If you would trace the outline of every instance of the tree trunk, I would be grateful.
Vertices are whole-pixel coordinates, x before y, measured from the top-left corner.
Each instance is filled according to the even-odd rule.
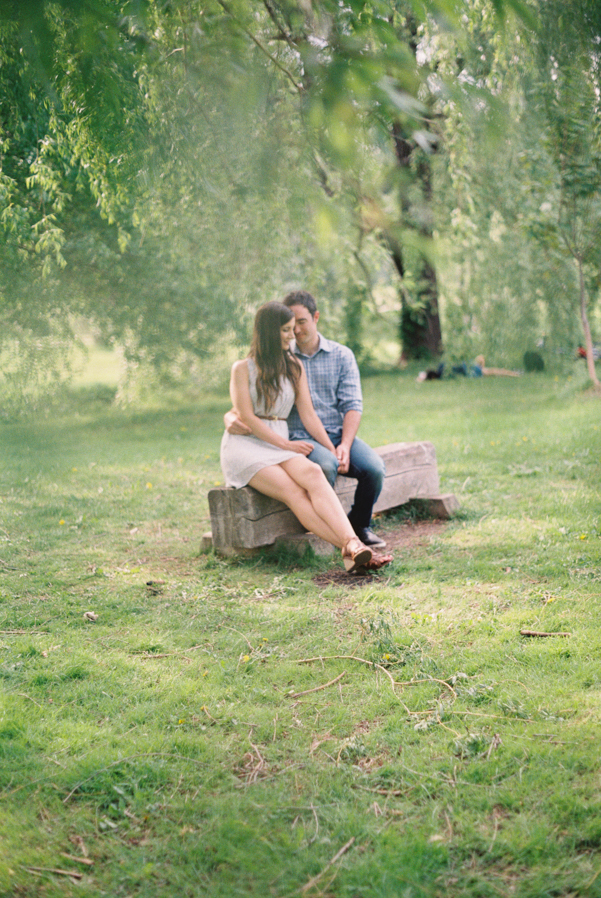
[[[401,294],[401,310],[399,332],[402,348],[402,358],[406,360],[436,357],[440,355],[442,350],[442,337],[438,301],[438,288],[436,272],[430,261],[423,254],[419,260],[419,269],[416,273],[417,290],[414,304],[407,301],[406,294]],[[411,163],[411,158],[416,148],[415,144],[406,138],[401,128],[397,123],[392,130],[396,156],[400,167],[408,169]],[[428,160],[424,158],[416,167],[416,175],[425,208],[430,212],[432,195],[430,166]],[[392,257],[400,277],[404,276],[404,265],[402,249],[396,242],[391,247]],[[429,214],[421,214],[419,223],[414,226],[423,237],[430,239],[432,235],[432,227],[424,222],[428,221]],[[404,218],[411,220],[411,209],[406,197],[401,195],[401,204]]]
[[[579,277],[580,299],[580,311],[585,341],[587,367],[590,378],[596,391],[601,391],[601,385],[596,373],[591,332],[587,314],[587,300],[582,261],[581,257],[577,257],[577,261]]]
[[[419,302],[424,311],[420,345],[427,356],[437,357],[441,354],[442,346],[442,338],[438,302],[438,288],[436,271],[427,259],[422,258],[418,295]]]

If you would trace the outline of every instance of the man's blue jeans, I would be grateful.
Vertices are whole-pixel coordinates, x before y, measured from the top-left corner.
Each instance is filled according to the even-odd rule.
[[[353,505],[349,513],[349,518],[354,529],[364,529],[370,526],[373,507],[381,492],[385,474],[385,466],[380,456],[368,445],[359,438],[355,438],[351,447],[349,472],[345,476],[356,478],[358,482]],[[311,438],[306,440],[315,446],[308,458],[320,466],[333,487],[338,473],[338,461],[335,455]],[[332,438],[332,442],[336,445],[340,444],[340,439]]]

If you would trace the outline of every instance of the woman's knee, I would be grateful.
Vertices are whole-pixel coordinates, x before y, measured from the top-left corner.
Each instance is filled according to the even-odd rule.
[[[326,476],[320,465],[307,459],[306,460],[306,466],[304,466],[303,475],[303,485],[305,488],[312,487],[312,488],[325,485],[326,481]]]
[[[299,486],[307,492],[309,492],[327,485],[326,477],[320,465],[311,461],[307,458],[302,458],[297,465],[295,471],[295,479]]]

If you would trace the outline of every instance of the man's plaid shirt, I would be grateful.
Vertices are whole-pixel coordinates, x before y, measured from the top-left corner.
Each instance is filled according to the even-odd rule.
[[[319,348],[313,356],[305,356],[296,349],[295,353],[302,361],[306,371],[310,393],[317,414],[334,443],[341,438],[343,418],[350,409],[362,412],[363,406],[359,371],[354,354],[349,348],[325,338],[319,333]],[[289,439],[306,439],[311,437],[303,426],[296,408],[294,406],[288,419]]]

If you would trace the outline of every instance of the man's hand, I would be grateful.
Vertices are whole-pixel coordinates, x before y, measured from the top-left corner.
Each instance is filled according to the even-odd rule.
[[[252,433],[251,429],[245,424],[241,420],[234,409],[232,409],[225,414],[224,419],[225,428],[228,433],[235,435],[248,435]]]
[[[339,462],[338,467],[339,473],[344,474],[348,472],[350,464],[350,448],[345,445],[342,442],[336,449],[336,456]]]
[[[343,421],[341,442],[336,450],[336,455],[339,461],[339,471],[342,475],[348,473],[350,465],[350,452],[361,421],[361,412],[356,410],[349,410],[345,415]]]

